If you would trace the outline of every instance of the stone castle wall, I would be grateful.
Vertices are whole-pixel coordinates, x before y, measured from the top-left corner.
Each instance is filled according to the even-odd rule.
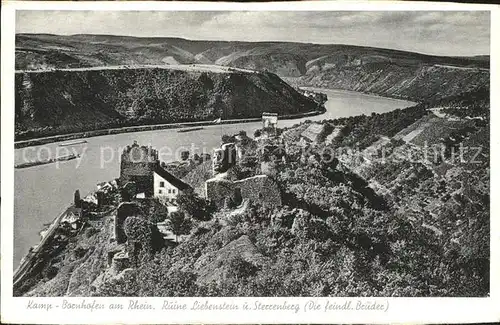
[[[237,147],[235,143],[228,143],[221,145],[221,147],[215,150],[212,161],[213,170],[214,174],[226,172],[228,169],[236,164],[238,157],[238,151]]]
[[[120,176],[120,181],[124,184],[131,181],[136,183],[137,193],[145,193],[147,197],[153,195],[153,177],[155,168],[159,165],[158,152],[150,147],[140,146],[134,143],[134,145],[126,147],[121,155]]]
[[[217,207],[222,208],[224,207],[226,200],[236,200],[236,195],[234,183],[231,181],[226,179],[212,178],[214,179],[207,180],[205,184],[205,192],[206,198],[214,203]]]
[[[268,207],[278,207],[282,205],[281,194],[276,182],[266,175],[256,175],[258,176],[251,177],[233,182],[227,179],[215,178],[206,181],[206,198],[211,201],[220,208],[224,207],[226,200],[239,201],[247,199],[251,201],[256,202]]]
[[[124,230],[124,224],[126,219],[131,216],[135,216],[141,214],[139,207],[135,203],[125,202],[120,204],[117,210],[116,217],[115,215],[114,225],[115,239],[118,244],[124,243],[128,240]]]
[[[277,184],[275,181],[266,175],[256,175],[258,176],[251,177],[241,180],[234,182],[234,185],[241,190],[241,195],[243,199],[248,199],[255,202],[258,202],[265,206],[270,207],[278,207],[282,205],[281,194]]]

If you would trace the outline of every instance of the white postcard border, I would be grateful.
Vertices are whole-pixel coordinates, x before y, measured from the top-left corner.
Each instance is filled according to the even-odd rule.
[[[138,303],[154,304],[155,310],[130,310],[114,311],[110,310],[62,309],[64,302],[79,304],[84,300],[88,303],[105,304],[123,303],[126,309],[129,305],[131,298],[12,298],[13,217],[14,147],[14,97],[13,90],[14,78],[15,10],[214,10],[308,11],[317,10],[371,10],[375,11],[396,10],[491,10],[491,120],[491,126],[500,125],[499,96],[500,48],[499,44],[500,16],[499,6],[443,3],[373,2],[341,2],[245,3],[127,2],[19,2],[11,1],[2,3],[1,19],[2,23],[1,110],[1,192],[3,200],[1,207],[1,268],[2,272],[1,287],[1,323],[75,324],[90,323],[108,324],[113,323],[131,324],[168,323],[202,323],[206,324],[227,323],[257,324],[262,323],[402,323],[459,323],[500,321],[500,266],[499,262],[500,222],[498,215],[500,208],[498,200],[491,200],[491,267],[490,271],[491,295],[487,298],[317,298],[298,297],[278,298],[232,298],[228,297],[208,298],[137,298]],[[216,310],[189,310],[185,311],[161,310],[164,301],[185,303],[190,307],[197,301],[203,302],[207,300],[212,304],[222,303],[243,306],[245,302],[254,307],[256,301],[265,304],[299,304],[299,312],[292,311]],[[327,301],[342,304],[350,300],[354,305],[359,301],[364,303],[373,302],[386,306],[386,311],[322,312]],[[491,127],[491,166],[500,166],[500,139],[499,128]],[[491,167],[491,199],[500,197],[500,171]],[[29,310],[30,301],[60,306],[51,310]],[[321,306],[318,310],[304,311],[314,301]]]

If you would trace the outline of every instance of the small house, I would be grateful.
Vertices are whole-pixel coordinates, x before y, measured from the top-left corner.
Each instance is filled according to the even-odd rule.
[[[191,186],[180,179],[162,167],[159,167],[154,170],[153,178],[154,180],[154,197],[159,198],[161,201],[175,203],[180,192],[191,188]]]

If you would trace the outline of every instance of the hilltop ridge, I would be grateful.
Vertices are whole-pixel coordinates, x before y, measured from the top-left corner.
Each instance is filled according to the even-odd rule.
[[[453,95],[465,85],[471,90],[477,87],[489,85],[489,56],[459,57],[436,56],[397,50],[338,44],[323,44],[280,42],[253,42],[189,40],[180,38],[158,37],[143,38],[139,37],[102,35],[73,35],[69,36],[26,34],[17,34],[16,39],[16,69],[21,70],[86,67],[115,65],[166,64],[212,64],[256,70],[264,70],[272,72],[292,83],[301,86],[310,86],[351,90],[418,101]]]
[[[401,59],[412,58],[423,63],[432,64],[448,63],[453,65],[464,66],[476,63],[475,67],[489,68],[489,55],[465,56],[466,57],[432,55],[401,50],[342,44],[323,44],[277,41],[258,41],[254,42],[244,41],[194,40],[176,37],[143,37],[97,34],[83,34],[65,35],[17,33],[16,38],[16,48],[29,51],[56,49],[58,45],[63,52],[66,47],[74,50],[76,54],[86,54],[91,55],[93,50],[103,47],[109,48],[112,52],[117,53],[124,49],[135,49],[148,46],[159,48],[168,46],[181,48],[193,55],[204,55],[213,62],[222,57],[224,53],[240,52],[255,49],[263,54],[267,52],[283,53],[292,52],[305,57],[306,61],[316,59],[336,51],[343,51],[353,53],[366,53],[386,55]],[[142,56],[147,55],[143,52]]]

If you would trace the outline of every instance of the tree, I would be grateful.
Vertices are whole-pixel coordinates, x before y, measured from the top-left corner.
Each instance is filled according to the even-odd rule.
[[[147,220],[140,217],[134,217],[132,216],[127,218],[124,223],[124,229],[127,240],[135,242],[140,244],[140,250],[149,254],[150,253],[157,251],[163,247],[163,238],[155,224],[153,224]]]
[[[182,151],[181,154],[181,159],[182,161],[186,161],[189,157],[189,151]]]
[[[262,132],[260,129],[257,129],[254,133],[254,137],[256,137],[256,138],[261,136]]]
[[[176,211],[178,212],[173,212],[171,213],[169,218],[171,223],[171,227],[172,231],[176,237],[176,243],[178,240],[178,236],[180,235],[187,234],[191,231],[192,225],[191,219],[187,217],[186,216],[182,211]]]
[[[226,134],[222,135],[221,139],[223,144],[230,143],[234,142],[234,137],[232,136],[230,136]]]
[[[152,234],[151,227],[150,223],[142,218],[136,217],[131,216],[131,217],[126,218],[124,225],[124,230],[126,235],[128,239],[143,243],[147,243],[151,241]]]
[[[179,193],[177,200],[178,205],[180,209],[188,214],[195,219],[202,221],[207,221],[211,219],[211,213],[213,212],[213,208],[207,203],[207,201],[200,197],[191,189],[187,189]]]

